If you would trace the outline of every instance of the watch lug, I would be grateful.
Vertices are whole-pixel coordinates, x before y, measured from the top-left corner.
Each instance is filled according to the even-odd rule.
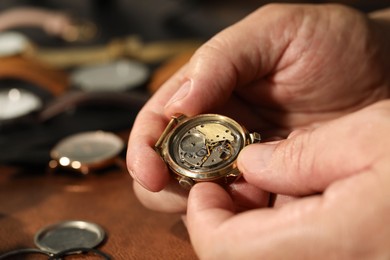
[[[175,114],[171,117],[172,119],[173,120],[174,120],[178,123],[182,121],[188,117],[186,116],[185,115],[180,113],[177,113]]]
[[[167,126],[158,140],[155,145],[155,150],[161,154],[161,148],[164,141],[173,128],[175,128],[178,123],[186,118],[186,116],[182,114],[176,114],[172,116],[170,121]]]

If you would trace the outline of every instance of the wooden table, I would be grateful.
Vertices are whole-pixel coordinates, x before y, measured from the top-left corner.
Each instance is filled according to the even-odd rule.
[[[0,166],[0,254],[16,249],[36,247],[33,240],[36,232],[45,226],[66,220],[82,220],[94,222],[102,226],[108,234],[106,242],[98,248],[117,259],[197,259],[189,241],[188,235],[180,216],[154,212],[145,208],[137,201],[132,188],[132,179],[125,170],[113,169],[103,173],[90,175],[85,177],[77,177],[58,172],[49,174],[43,170],[26,170],[10,167]]]

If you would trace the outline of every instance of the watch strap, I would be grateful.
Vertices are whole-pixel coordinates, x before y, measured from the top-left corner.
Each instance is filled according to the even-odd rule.
[[[33,57],[39,60],[58,68],[67,68],[84,65],[105,63],[119,58],[124,56],[125,53],[123,47],[122,43],[119,41],[113,41],[106,45],[97,46],[65,48],[58,49],[58,48],[53,49],[45,48],[37,49],[34,54],[32,52]]]
[[[51,35],[57,36],[67,41],[83,41],[88,40],[94,37],[96,33],[96,28],[92,23],[84,21],[84,22],[77,21],[65,13],[54,11],[48,9],[29,7],[18,7],[20,8],[15,8],[5,11],[0,14],[0,31],[3,31],[16,28],[29,27],[35,27],[43,29],[47,33]]]
[[[51,67],[43,63],[36,60],[24,57],[18,56],[13,56],[9,57],[0,58],[0,79],[14,79],[23,80],[27,82],[30,82],[37,86],[41,87],[51,93],[55,96],[59,96],[68,88],[69,82],[68,76],[65,72]]]
[[[93,64],[104,63],[117,59],[125,57],[149,64],[157,63],[184,52],[193,51],[200,46],[200,43],[196,41],[161,41],[149,43],[144,43],[136,36],[131,36],[121,39],[115,39],[104,45],[99,45],[86,47],[52,48],[42,48],[38,49],[32,54],[35,58],[59,68],[67,68],[76,66]]]
[[[65,112],[79,107],[88,106],[103,106],[116,107],[132,111],[139,111],[149,98],[147,94],[132,92],[134,93],[128,92],[123,93],[115,92],[94,92],[72,91],[55,99],[46,106],[43,110],[39,112],[38,117],[39,122],[44,122],[49,120]]]

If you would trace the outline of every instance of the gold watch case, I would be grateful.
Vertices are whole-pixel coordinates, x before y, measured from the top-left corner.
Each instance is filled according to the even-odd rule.
[[[104,168],[118,163],[118,156],[124,146],[122,139],[114,133],[102,131],[98,130],[99,131],[90,131],[77,133],[69,136],[63,139],[54,146],[50,153],[51,159],[48,166],[52,169],[62,168],[86,175],[92,171]]]
[[[222,115],[214,114],[203,114],[193,117],[188,117],[180,114],[173,117],[158,141],[155,146],[156,150],[167,164],[178,180],[181,186],[188,189],[192,187],[196,182],[211,181],[223,184],[227,184],[235,180],[241,175],[237,168],[236,161],[239,152],[248,144],[260,142],[261,138],[259,133],[250,133],[242,126],[232,119]]]

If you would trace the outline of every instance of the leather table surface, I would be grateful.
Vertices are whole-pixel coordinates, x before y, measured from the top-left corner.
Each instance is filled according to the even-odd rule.
[[[36,248],[33,241],[35,233],[43,227],[65,220],[82,220],[94,222],[102,226],[108,234],[107,241],[98,248],[116,259],[197,259],[190,243],[187,232],[180,215],[167,214],[154,212],[143,207],[136,198],[132,189],[132,179],[124,169],[113,169],[103,173],[90,175],[85,177],[78,177],[57,173],[52,173],[21,170],[16,168],[0,166],[0,254],[13,250],[23,248]]]

